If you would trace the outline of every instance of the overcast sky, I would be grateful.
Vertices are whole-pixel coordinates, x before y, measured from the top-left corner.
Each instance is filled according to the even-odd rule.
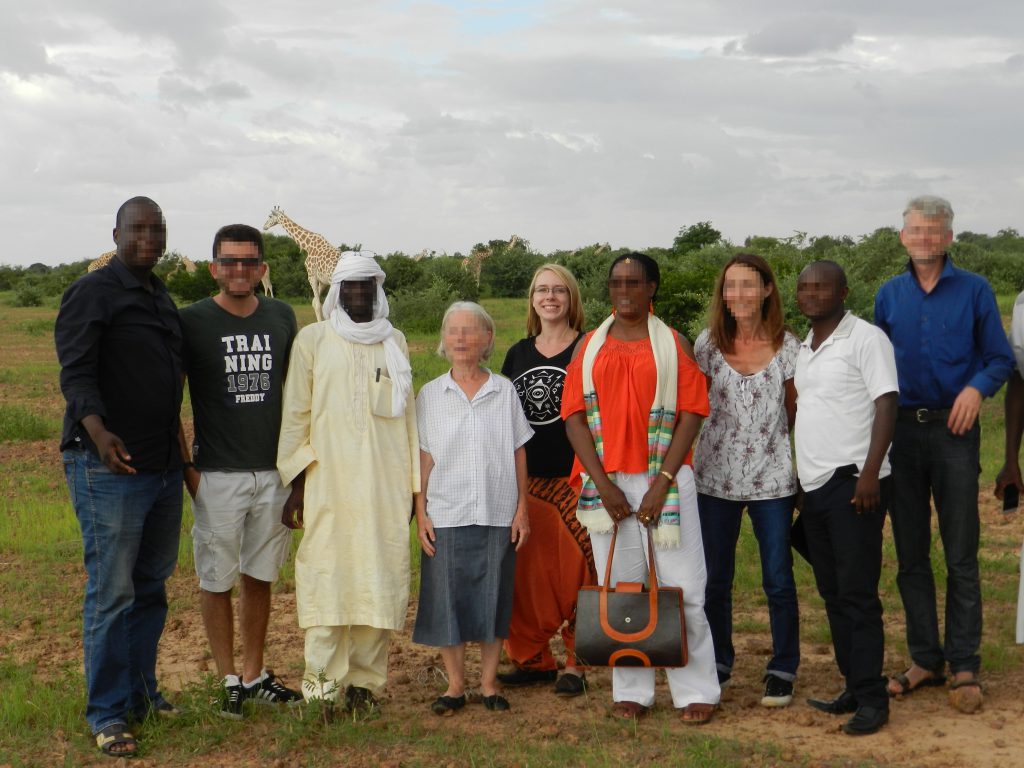
[[[1024,6],[1002,0],[846,0],[622,0],[401,1],[129,0],[0,0],[0,264],[64,263],[109,251],[115,210],[128,197],[145,193],[162,205],[168,224],[168,248],[205,259],[216,228],[237,221],[262,226],[273,205],[326,238],[378,251],[468,251],[475,242],[518,235],[543,252],[601,242],[638,248],[670,244],[680,227],[708,219],[735,243],[750,235],[863,234],[899,222],[904,202],[916,193],[943,194],[954,203],[956,231],[1022,228],[1024,165]]]

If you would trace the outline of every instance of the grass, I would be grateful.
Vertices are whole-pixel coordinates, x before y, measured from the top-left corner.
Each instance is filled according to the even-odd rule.
[[[80,536],[64,485],[55,445],[63,406],[56,383],[58,370],[51,336],[54,306],[6,310],[0,320],[6,350],[0,369],[0,440],[9,444],[0,481],[0,675],[5,693],[0,698],[0,765],[77,765],[97,758],[81,717],[84,700],[80,655],[82,573]],[[511,738],[485,731],[435,730],[418,721],[337,722],[328,727],[301,712],[262,711],[240,724],[212,716],[217,682],[208,676],[188,684],[175,700],[192,712],[176,722],[147,725],[143,756],[164,765],[186,765],[219,759],[240,743],[256,745],[246,756],[261,763],[291,764],[297,754],[302,765],[336,765],[371,749],[384,765],[565,765],[614,766],[643,763],[670,766],[736,766],[781,763],[780,745],[736,741],[693,732],[681,733],[668,712],[655,711],[644,726],[642,739],[628,726],[583,714],[573,741],[547,735],[544,729],[524,729]],[[1012,644],[1020,541],[998,526],[983,527],[981,561],[986,620],[983,653],[986,673],[1024,668],[1024,648]],[[758,552],[748,519],[744,518],[736,561],[734,598],[737,631],[767,636],[767,604],[762,590]],[[795,566],[804,641],[828,644],[828,628],[809,566],[798,558]],[[1002,401],[999,395],[982,406],[982,488],[989,488],[1002,462]],[[499,370],[506,350],[524,334],[525,301],[484,300],[498,327],[492,370]],[[408,334],[417,388],[448,369],[436,353],[436,334]],[[895,553],[886,535],[881,593],[887,617],[903,617],[895,581]],[[185,498],[178,563],[182,574],[192,574],[191,507]],[[901,620],[888,623],[888,653],[906,654]],[[194,592],[174,596],[170,615],[197,610]],[[293,561],[291,557],[274,589],[280,594],[294,591]],[[42,462],[22,445],[46,439],[52,463]],[[412,590],[418,588],[418,546],[411,530]],[[935,539],[933,558],[937,579],[945,579],[940,543]],[[301,325],[314,320],[308,303],[294,305]],[[43,665],[34,651],[45,647],[46,655],[72,661]],[[999,297],[1002,310],[1008,313],[1013,298]]]
[[[7,442],[41,440],[56,437],[59,433],[59,423],[56,419],[44,417],[20,405],[0,404],[0,442]]]

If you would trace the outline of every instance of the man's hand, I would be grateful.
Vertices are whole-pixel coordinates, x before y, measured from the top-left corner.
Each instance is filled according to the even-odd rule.
[[[285,503],[282,514],[281,523],[291,529],[301,529],[303,525],[304,495],[304,482],[301,483],[293,481],[289,496]]]
[[[632,514],[632,510],[624,493],[613,482],[609,482],[604,488],[598,488],[602,503],[606,511],[611,518],[616,523],[628,517]]]
[[[957,397],[952,407],[947,423],[949,430],[956,435],[962,435],[972,428],[978,416],[983,398],[981,392],[974,387],[966,386]]]
[[[136,470],[127,463],[132,460],[121,438],[109,431],[103,430],[94,439],[99,456],[103,463],[115,474],[136,474]]]
[[[875,510],[881,504],[880,483],[877,474],[871,474],[862,472],[855,486],[855,492],[851,502],[858,514]]]
[[[1018,490],[1024,492],[1024,481],[1022,481],[1020,466],[1018,462],[1014,462],[1005,464],[996,477],[996,483],[994,492],[995,496],[1001,500],[1004,498],[1004,491],[1007,486],[1016,486]]]
[[[196,498],[201,477],[201,472],[194,466],[189,467],[185,467],[183,471],[183,476],[187,491],[193,500]]]

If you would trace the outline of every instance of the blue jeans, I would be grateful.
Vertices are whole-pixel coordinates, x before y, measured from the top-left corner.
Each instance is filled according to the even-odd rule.
[[[800,660],[799,637],[799,616],[790,545],[790,533],[795,497],[747,501],[729,500],[698,493],[698,505],[708,578],[705,595],[705,612],[711,628],[717,668],[723,675],[731,675],[735,654],[732,639],[732,589],[734,577],[736,548],[740,530],[742,510],[746,507],[759,545],[762,574],[762,585],[767,598],[773,645],[773,655],[767,666],[767,671],[783,679],[793,681]]]
[[[149,706],[160,701],[155,675],[157,648],[167,613],[165,582],[176,565],[182,512],[182,470],[121,475],[114,474],[88,449],[66,450],[63,455],[67,484],[82,533],[84,562],[87,576],[83,615],[83,641],[87,699],[86,718],[94,734],[108,725],[144,716]]]
[[[921,424],[901,418],[897,422],[891,452],[893,491],[890,515],[899,566],[897,580],[906,616],[907,644],[912,660],[924,669],[941,671],[947,662],[951,672],[980,670],[979,650],[982,632],[982,603],[978,558],[980,524],[978,511],[980,432],[978,423],[962,437],[951,434],[943,420]],[[936,602],[936,592],[931,561],[931,499],[934,503],[947,568],[944,639],[940,639]]]

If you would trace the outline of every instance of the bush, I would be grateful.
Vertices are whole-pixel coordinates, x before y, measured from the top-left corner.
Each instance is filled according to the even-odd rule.
[[[410,289],[402,289],[391,296],[388,300],[390,308],[390,320],[395,327],[406,333],[439,333],[444,313],[450,304],[461,298],[450,285],[441,278],[434,277],[430,286],[426,290]]]
[[[15,290],[13,300],[13,305],[17,307],[37,307],[42,305],[43,301],[43,293],[35,286],[27,281],[23,281]]]

